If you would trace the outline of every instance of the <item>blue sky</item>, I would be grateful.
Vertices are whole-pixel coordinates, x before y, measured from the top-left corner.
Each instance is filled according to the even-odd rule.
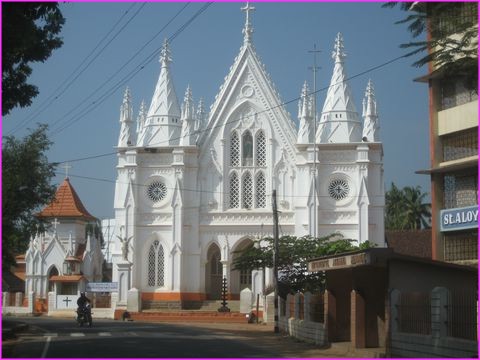
[[[40,93],[30,108],[15,110],[1,121],[3,135],[25,136],[28,128],[34,128],[37,122],[51,124],[50,136],[54,144],[48,154],[50,161],[59,162],[112,154],[79,161],[71,161],[70,179],[88,210],[99,218],[113,217],[113,205],[116,158],[114,153],[119,131],[119,111],[125,87],[129,86],[132,94],[135,118],[142,100],[150,103],[159,73],[158,52],[152,56],[161,46],[164,38],[169,38],[206,3],[191,3],[161,33],[160,31],[187,3],[123,3],[60,3],[66,22],[61,33],[65,44],[44,63],[34,64],[30,81],[39,87]],[[297,98],[306,79],[312,88],[312,72],[307,68],[313,64],[313,56],[307,52],[315,45],[321,52],[317,57],[317,63],[321,68],[317,76],[317,89],[328,87],[334,63],[330,56],[337,31],[342,33],[347,54],[346,68],[349,78],[404,54],[398,45],[411,39],[405,25],[394,25],[395,21],[402,19],[406,14],[396,9],[382,9],[380,3],[297,3],[259,2],[252,17],[254,45],[284,102]],[[384,148],[385,185],[388,189],[393,181],[399,186],[420,185],[424,192],[429,192],[429,177],[413,172],[429,167],[428,90],[426,84],[416,83],[413,79],[426,73],[426,68],[417,69],[411,66],[415,58],[406,58],[350,80],[357,111],[361,111],[361,104],[368,78],[374,83],[380,117],[380,135]],[[191,86],[195,102],[202,96],[208,110],[243,41],[242,29],[245,21],[244,13],[239,10],[245,3],[213,3],[171,42],[173,63],[171,67],[177,95],[181,102],[187,85]],[[117,25],[107,38],[111,39],[122,26],[127,24],[114,39],[100,44],[94,54],[108,44],[96,59],[92,56],[85,61],[81,68],[93,60],[83,73],[76,78],[71,75],[118,21]],[[286,106],[293,120],[297,121],[297,100]],[[317,102],[320,111],[327,91],[319,91]],[[53,182],[58,185],[65,177],[63,167]],[[119,71],[122,66],[135,55],[132,61]],[[137,75],[125,80],[132,71]],[[101,90],[91,96],[102,84]],[[102,99],[104,92],[110,96]]]

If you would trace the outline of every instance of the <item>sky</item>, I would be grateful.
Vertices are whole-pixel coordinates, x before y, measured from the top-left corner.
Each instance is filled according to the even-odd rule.
[[[93,3],[68,2],[59,4],[66,21],[61,33],[64,44],[43,63],[35,63],[29,82],[39,87],[40,93],[29,108],[18,108],[2,119],[2,136],[25,137],[39,123],[49,123],[49,137],[54,143],[46,155],[53,162],[69,162],[68,174],[71,182],[89,212],[100,219],[112,218],[117,158],[115,152],[120,128],[119,111],[126,85],[131,89],[135,119],[143,99],[149,106],[160,71],[159,51],[165,38],[171,38],[172,63],[171,71],[178,99],[181,103],[186,89],[190,84],[195,102],[202,98],[209,109],[243,42],[242,28],[245,22],[245,14],[239,9],[246,4],[239,2],[216,2],[202,10],[206,3],[155,2],[143,3]],[[357,109],[361,113],[363,96],[369,79],[373,81],[379,111],[380,135],[384,150],[384,179],[387,190],[393,181],[397,186],[421,186],[423,192],[430,193],[429,176],[415,174],[415,170],[429,168],[428,85],[412,80],[427,73],[427,69],[411,67],[416,58],[404,58],[374,70],[370,70],[406,53],[398,45],[411,41],[406,25],[395,25],[396,21],[403,19],[406,13],[397,9],[381,9],[382,3],[272,2],[253,2],[256,10],[250,18],[254,29],[253,43],[272,80],[293,120],[297,122],[297,99],[306,80],[313,89],[313,54],[308,52],[315,47],[322,52],[317,54],[317,65],[321,67],[317,75],[317,110],[321,111],[333,70],[332,50],[336,33],[342,32],[347,57],[345,67]],[[66,176],[63,164],[58,167],[53,183],[58,186]]]

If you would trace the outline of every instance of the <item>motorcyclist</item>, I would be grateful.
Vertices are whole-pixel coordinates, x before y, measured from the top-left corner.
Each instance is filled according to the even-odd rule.
[[[85,294],[85,292],[81,292],[80,296],[77,300],[78,310],[77,308],[78,319],[80,316],[81,311],[84,309],[87,304],[87,303],[91,303],[91,301]]]

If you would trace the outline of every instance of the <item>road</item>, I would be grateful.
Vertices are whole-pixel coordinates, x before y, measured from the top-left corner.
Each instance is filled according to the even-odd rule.
[[[2,357],[17,358],[202,358],[245,358],[256,357],[263,358],[308,357],[341,357],[346,354],[334,354],[326,353],[310,344],[301,343],[287,336],[273,333],[273,328],[256,324],[183,324],[126,322],[96,319],[92,328],[78,326],[73,319],[63,319],[43,317],[7,318],[3,320],[28,323],[28,330],[18,334],[18,340],[2,342]]]

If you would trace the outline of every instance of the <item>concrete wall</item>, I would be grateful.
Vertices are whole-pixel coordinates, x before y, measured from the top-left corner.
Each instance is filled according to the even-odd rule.
[[[300,316],[299,311],[299,301],[301,294],[298,293],[294,295],[288,295],[286,301],[279,298],[279,303],[284,303],[280,306],[284,306],[285,310],[285,316],[280,311],[279,318],[279,328],[283,331],[291,336],[303,341],[310,342],[320,346],[326,345],[328,342],[327,332],[324,323],[314,322],[310,320],[310,301],[311,293],[304,293],[304,310],[303,319],[299,319]],[[292,296],[294,299],[294,311],[295,317],[289,317],[290,311],[289,306]]]

